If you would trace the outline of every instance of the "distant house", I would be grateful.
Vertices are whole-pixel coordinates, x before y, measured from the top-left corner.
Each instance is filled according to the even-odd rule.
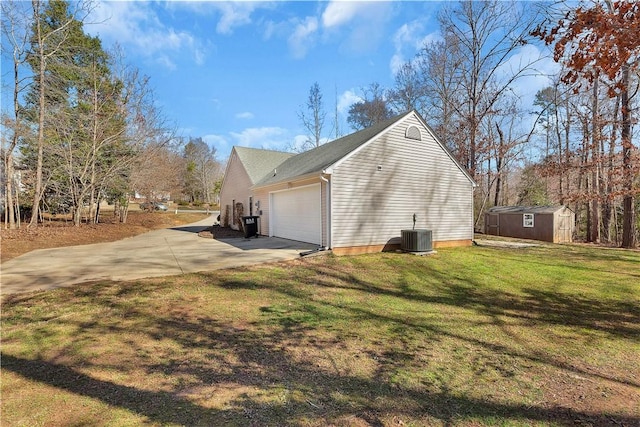
[[[433,248],[470,245],[473,238],[473,180],[438,139],[417,112],[411,111],[303,153],[297,154],[233,147],[221,190],[222,225],[233,223],[234,211],[259,216],[259,234],[313,243],[330,248],[337,254],[375,252],[399,246],[401,229],[413,228],[413,214],[417,215],[415,228],[432,230]]]
[[[537,206],[533,207],[519,206],[498,206],[489,209],[485,214],[485,233],[491,235],[538,240],[556,243],[565,243],[572,242],[575,220],[575,213],[565,206]]]

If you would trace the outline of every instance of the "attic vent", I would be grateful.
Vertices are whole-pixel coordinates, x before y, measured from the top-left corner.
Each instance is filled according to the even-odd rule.
[[[421,133],[418,127],[411,125],[413,126],[409,126],[406,130],[405,137],[409,139],[412,139],[420,141],[421,139]]]

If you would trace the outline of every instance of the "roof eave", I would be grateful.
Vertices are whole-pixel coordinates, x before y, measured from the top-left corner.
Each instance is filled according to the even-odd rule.
[[[292,177],[281,179],[280,180],[263,184],[256,184],[250,187],[251,190],[253,190],[275,186],[288,182],[293,183],[306,180],[313,178],[319,178],[320,174],[325,173],[324,171],[316,171],[309,173]]]

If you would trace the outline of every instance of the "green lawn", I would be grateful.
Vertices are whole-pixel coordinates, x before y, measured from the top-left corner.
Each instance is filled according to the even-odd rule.
[[[323,256],[259,267],[121,283],[106,282],[8,298],[2,303],[2,426],[83,425],[326,426],[471,425],[640,425],[640,252],[552,245],[522,249],[477,247],[440,250],[436,255],[424,257],[393,253],[346,257]]]

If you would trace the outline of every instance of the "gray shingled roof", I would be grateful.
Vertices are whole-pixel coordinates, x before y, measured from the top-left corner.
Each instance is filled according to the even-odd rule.
[[[381,122],[371,127],[346,136],[325,144],[313,149],[288,158],[278,165],[274,167],[254,185],[259,186],[272,184],[298,177],[314,173],[320,173],[328,168],[371,139],[399,120],[411,113],[411,111],[402,114]],[[275,168],[278,172],[273,174]]]
[[[287,159],[295,155],[294,153],[291,153],[276,151],[236,146],[235,149],[238,156],[245,168],[253,184],[259,181],[275,168]]]
[[[496,206],[489,209],[488,210],[489,213],[540,213],[538,214],[547,213],[553,213],[565,207],[561,205],[557,205],[555,206]]]

